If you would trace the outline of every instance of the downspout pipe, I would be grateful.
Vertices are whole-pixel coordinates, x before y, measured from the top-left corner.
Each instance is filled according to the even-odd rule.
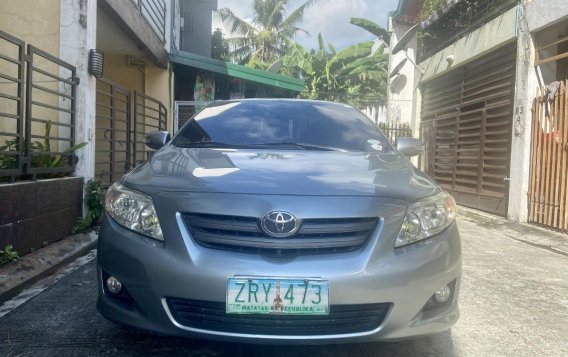
[[[142,73],[143,85],[143,91],[146,96],[147,92],[147,65],[145,61],[138,59],[131,55],[127,55],[127,64],[128,66],[137,68]]]

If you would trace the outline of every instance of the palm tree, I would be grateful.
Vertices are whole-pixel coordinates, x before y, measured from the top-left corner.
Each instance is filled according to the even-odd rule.
[[[229,57],[239,63],[265,69],[276,59],[285,54],[287,43],[292,40],[298,32],[309,34],[303,29],[299,28],[297,24],[302,21],[305,9],[314,4],[316,0],[308,0],[287,16],[286,11],[288,0],[253,0],[253,17],[250,23],[237,16],[228,8],[220,8],[217,12],[226,30],[230,32],[234,37],[226,39],[231,49]]]

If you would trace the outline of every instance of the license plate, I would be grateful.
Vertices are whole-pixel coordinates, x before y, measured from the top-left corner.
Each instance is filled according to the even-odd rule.
[[[260,278],[228,278],[226,312],[232,314],[282,314],[305,315],[329,315],[329,281],[317,279]]]

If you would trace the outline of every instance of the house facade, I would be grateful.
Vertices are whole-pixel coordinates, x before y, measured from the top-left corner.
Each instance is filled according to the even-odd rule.
[[[177,2],[162,0],[110,1],[65,0],[29,1],[7,0],[0,4],[0,29],[53,57],[46,68],[37,68],[50,73],[31,71],[34,76],[31,94],[46,101],[52,108],[34,104],[30,104],[30,112],[40,114],[38,119],[50,121],[53,131],[59,131],[61,140],[52,139],[52,144],[63,150],[67,141],[72,138],[74,143],[88,143],[74,153],[78,158],[73,175],[111,181],[126,170],[134,166],[144,155],[143,145],[137,147],[138,152],[125,147],[133,141],[140,141],[140,136],[159,121],[162,129],[171,128],[171,116],[173,79],[168,57],[172,43],[172,8]],[[64,72],[64,67],[73,68],[73,96],[69,96],[66,80],[70,78]],[[41,133],[43,123],[32,120],[29,125],[32,131]],[[99,74],[89,70],[89,63],[99,64]],[[72,122],[63,115],[72,110]],[[47,85],[43,89],[35,88],[42,82]],[[136,98],[137,104],[136,111],[132,105]],[[35,62],[40,65],[44,57]],[[47,74],[57,74],[55,79]],[[134,132],[137,140],[130,136]],[[70,124],[72,130],[65,130]]]
[[[267,97],[294,97],[304,89],[304,81],[300,79],[287,77],[268,71],[263,71],[216,59],[211,58],[211,40],[201,41],[204,33],[210,34],[212,27],[212,17],[204,14],[210,14],[217,9],[217,0],[188,0],[180,2],[180,44],[172,50],[169,57],[175,75],[173,132],[175,132],[190,118],[199,110],[213,100]]]
[[[211,59],[211,21],[217,0],[6,0],[0,2],[0,204],[0,250],[10,243],[21,254],[66,237],[82,213],[83,183],[93,177],[108,185],[139,164],[147,160],[148,150],[144,142],[145,133],[156,130],[174,131],[178,128],[177,109],[179,100],[194,101],[199,88],[198,78],[210,80],[216,88],[200,105],[216,99],[229,99],[233,95],[254,96],[259,92],[285,96],[303,88],[302,81],[249,69],[236,65]]]
[[[11,245],[22,254],[64,238],[82,214],[83,181],[96,177],[108,185],[147,157],[142,137],[147,131],[172,128],[171,111],[173,100],[173,77],[168,55],[175,39],[172,35],[173,7],[178,6],[177,1],[161,0],[98,1],[90,0],[9,0],[0,2],[0,194],[4,209],[0,217],[0,246]]]
[[[400,0],[397,9],[390,14],[389,28],[392,32],[389,98],[389,116],[411,123],[416,133],[420,135],[426,147],[419,166],[452,192],[460,204],[507,217],[513,221],[532,222],[563,229],[568,228],[568,209],[566,199],[566,150],[566,114],[553,106],[563,101],[568,69],[568,8],[563,0],[447,0],[437,11],[427,14],[422,10],[423,0]],[[552,88],[557,90],[549,97],[550,104],[543,105],[543,94]],[[556,140],[548,140],[552,134]]]

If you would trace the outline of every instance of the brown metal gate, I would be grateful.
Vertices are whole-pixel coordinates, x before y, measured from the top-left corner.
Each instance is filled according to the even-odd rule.
[[[421,124],[420,133],[426,148],[424,169],[445,188],[451,191],[459,204],[506,216],[508,192],[508,176],[509,172],[515,74],[516,47],[513,43],[431,81],[426,83],[422,89],[423,96],[421,112]]]
[[[132,135],[133,153],[132,162],[134,166],[142,163],[146,161],[150,150],[145,146],[145,136],[148,132],[155,131],[165,131],[167,123],[167,108],[159,101],[134,90],[133,95],[134,100],[133,111],[133,130]]]
[[[145,146],[144,137],[148,132],[158,130],[166,130],[167,118],[167,109],[160,101],[127,88],[106,79],[98,79],[97,84],[96,113],[96,145],[95,176],[106,184],[111,184],[137,165],[146,161],[149,149]]]
[[[531,171],[529,189],[529,222],[540,224],[568,231],[568,172],[568,80],[561,83],[555,96],[542,95],[534,100],[533,112],[531,152]]]
[[[0,30],[0,182],[13,181],[20,178],[57,177],[74,171],[76,163],[74,151],[77,147],[75,139],[76,111],[76,89],[79,83],[74,66],[36,47]]]
[[[130,91],[126,88],[107,80],[97,79],[96,114],[96,132],[95,139],[96,143],[95,176],[105,183],[112,183],[118,179],[132,168],[132,164],[131,153],[132,149],[131,140],[131,110]]]

